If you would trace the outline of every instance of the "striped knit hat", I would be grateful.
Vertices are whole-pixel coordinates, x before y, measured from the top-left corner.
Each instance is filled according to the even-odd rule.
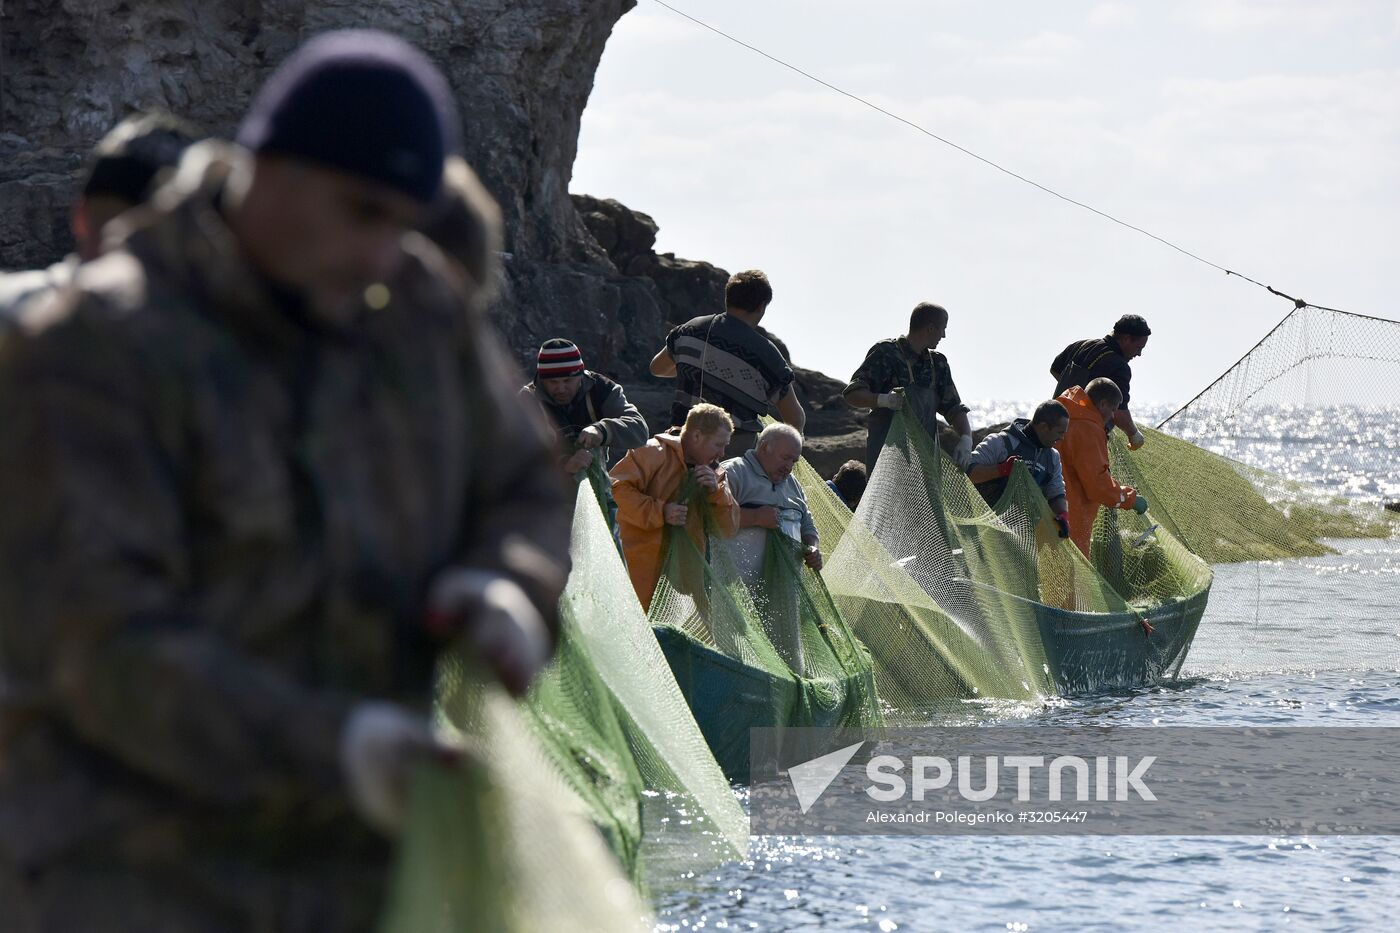
[[[585,369],[580,351],[576,345],[569,341],[561,338],[552,338],[544,342],[539,351],[537,363],[537,378],[542,379],[568,377],[584,374]]]

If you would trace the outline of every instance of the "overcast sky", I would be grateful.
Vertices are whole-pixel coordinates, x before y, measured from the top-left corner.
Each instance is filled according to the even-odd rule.
[[[1121,312],[1141,312],[1155,331],[1134,371],[1135,402],[1183,402],[1235,360],[1289,310],[1284,301],[1025,185],[695,26],[649,0],[641,0],[610,39],[584,119],[572,190],[617,199],[654,217],[661,227],[658,249],[735,270],[756,266],[769,272],[777,295],[765,323],[788,342],[798,363],[846,379],[874,340],[903,333],[913,304],[930,299],[951,309],[951,325],[944,346],[965,399],[1034,398],[1050,394],[1049,360],[1072,339],[1102,335]],[[1400,3],[1351,0],[1183,0],[1171,3],[983,2],[961,0],[674,0],[673,5],[1032,179],[1146,228],[1216,262],[1314,302],[1383,317],[1400,318]]]

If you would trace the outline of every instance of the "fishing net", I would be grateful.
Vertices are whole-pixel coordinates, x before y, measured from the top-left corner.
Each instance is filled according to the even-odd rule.
[[[933,422],[930,398],[911,390],[905,409],[897,413],[856,514],[844,522],[825,577],[835,602],[872,655],[882,699],[900,712],[916,718],[950,700],[981,698],[1018,699],[1150,682],[1178,671],[1205,606],[1212,579],[1209,568],[1173,534],[1130,512],[1097,527],[1091,562],[1059,534],[1042,493],[1023,466],[1017,466],[995,506],[989,506],[960,469],[936,445],[922,425]],[[822,525],[840,524],[844,516],[815,474],[805,469],[800,478]]]
[[[1117,437],[1112,447],[1114,473],[1147,493],[1154,517],[1205,559],[1219,566],[1206,627],[1188,668],[1197,672],[1400,667],[1400,637],[1392,620],[1400,592],[1400,515],[1383,507],[1400,493],[1400,323],[1311,307],[1294,310],[1219,379],[1164,422],[1141,450],[1129,453]],[[1299,626],[1292,602],[1301,588],[1332,605],[1336,623],[1325,632]]]
[[[688,478],[676,498],[706,516],[707,550],[703,554],[682,527],[668,525],[662,576],[654,593],[649,615],[656,637],[710,747],[725,774],[736,783],[748,780],[750,727],[876,727],[882,722],[869,655],[851,632],[821,578],[805,565],[798,544],[778,531],[767,532],[760,572],[745,581],[728,546],[715,532],[708,502],[693,480]]]
[[[461,933],[478,930],[524,933],[547,929],[599,931],[648,929],[647,912],[592,825],[592,815],[559,776],[550,758],[534,740],[518,705],[458,660],[444,664],[440,690],[442,720],[466,739],[470,752],[462,766],[452,769],[424,766],[413,774],[404,834],[382,929],[389,933]]]
[[[684,870],[704,869],[746,854],[748,823],[673,677],[636,596],[599,504],[608,502],[606,475],[599,466],[580,483],[571,541],[573,567],[561,604],[561,641],[559,659],[540,679],[529,700],[530,719],[563,776],[585,802],[613,848],[636,880],[664,884]]]
[[[707,746],[638,603],[601,508],[599,470],[581,472],[571,540],[572,571],[560,604],[561,632],[556,658],[535,684],[526,704],[517,706],[456,658],[442,665],[438,711],[444,726],[466,737],[476,752],[461,773],[428,768],[416,775],[400,867],[386,930],[399,931],[627,929],[644,916],[636,892],[659,893],[686,875],[747,854],[748,820]]]

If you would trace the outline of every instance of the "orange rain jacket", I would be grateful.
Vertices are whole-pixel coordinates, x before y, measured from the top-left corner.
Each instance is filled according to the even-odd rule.
[[[678,435],[660,434],[651,438],[644,446],[631,450],[611,471],[611,488],[618,507],[617,517],[622,545],[630,577],[643,608],[649,609],[654,590],[661,574],[665,538],[664,505],[673,501],[688,470]],[[720,532],[727,537],[735,535],[739,523],[739,509],[722,471],[718,488],[707,497]],[[705,552],[703,517],[698,510],[691,509],[687,517],[686,530],[701,552]]]
[[[1083,388],[1076,386],[1065,391],[1058,399],[1070,413],[1070,425],[1065,435],[1055,446],[1061,455],[1072,540],[1087,557],[1089,553],[1093,526],[1100,506],[1129,509],[1134,506],[1138,495],[1132,487],[1119,485],[1110,473],[1105,425],[1097,409]]]

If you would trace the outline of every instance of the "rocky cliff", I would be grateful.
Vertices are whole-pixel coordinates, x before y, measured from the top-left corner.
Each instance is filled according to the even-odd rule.
[[[50,263],[69,249],[68,210],[88,150],[117,120],[138,109],[165,108],[218,135],[231,135],[252,95],[276,64],[310,35],[330,28],[373,27],[395,31],[424,49],[447,73],[462,111],[467,156],[502,205],[507,234],[502,295],[494,315],[523,362],[547,336],[568,335],[581,345],[589,365],[628,381],[651,420],[668,405],[668,388],[646,375],[648,363],[672,323],[721,308],[725,270],[655,252],[656,223],[614,201],[570,196],[569,187],[582,113],[610,30],[636,0],[399,0],[395,3],[340,0],[141,0],[9,0],[0,7],[0,268],[28,268]],[[811,416],[809,433],[833,438],[859,429],[856,417],[839,398],[840,383],[811,371],[798,371],[801,397]],[[820,462],[844,458],[851,444],[843,442]]]

